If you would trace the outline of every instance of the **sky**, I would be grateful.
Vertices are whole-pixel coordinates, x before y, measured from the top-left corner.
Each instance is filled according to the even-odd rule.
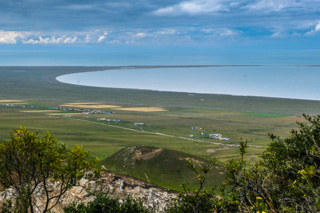
[[[319,64],[320,54],[320,0],[178,0],[172,1],[164,0],[34,0],[0,0],[0,65],[108,65],[113,66],[120,65],[185,65],[202,64],[206,65],[225,64],[264,64],[269,65],[304,64]]]

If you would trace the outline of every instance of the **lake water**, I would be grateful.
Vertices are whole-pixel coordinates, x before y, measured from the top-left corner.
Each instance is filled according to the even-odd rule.
[[[143,89],[147,90],[172,91],[195,93],[224,94],[247,96],[277,97],[299,99],[320,100],[320,67],[292,66],[248,66],[246,67],[210,67],[188,68],[163,68],[141,69],[123,69],[102,71],[79,73],[65,75],[57,77],[58,81],[66,83],[87,86],[114,88]]]

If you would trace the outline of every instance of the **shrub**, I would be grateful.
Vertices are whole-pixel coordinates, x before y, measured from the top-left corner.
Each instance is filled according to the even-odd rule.
[[[297,122],[299,129],[291,131],[291,135],[287,138],[283,139],[272,134],[269,135],[272,141],[263,153],[260,161],[256,163],[253,167],[249,168],[243,158],[246,152],[247,141],[240,141],[240,151],[241,159],[237,161],[231,159],[226,166],[226,184],[214,192],[205,190],[202,186],[205,179],[200,175],[195,172],[198,178],[200,188],[198,191],[190,192],[186,191],[182,192],[171,210],[173,212],[276,212],[316,212],[320,211],[320,116],[312,116],[303,115],[308,123],[301,123]],[[219,193],[222,197],[215,196],[214,193]],[[193,164],[192,169],[197,170]]]
[[[14,188],[17,194],[14,207],[8,203],[7,207],[18,212],[30,212],[39,211],[46,212],[51,210],[59,201],[64,193],[73,186],[89,171],[95,170],[97,175],[100,170],[95,167],[99,159],[86,160],[89,155],[88,151],[83,150],[82,146],[74,146],[71,151],[67,151],[67,147],[63,144],[58,144],[58,141],[47,131],[42,138],[38,137],[39,131],[31,132],[24,127],[22,127],[11,132],[11,140],[0,143],[0,182],[4,188]],[[38,207],[36,201],[38,192],[44,195],[44,207]]]
[[[145,213],[149,212],[148,210],[143,207],[142,202],[139,202],[132,199],[132,198],[128,197],[124,200],[120,202],[121,201],[117,198],[110,198],[107,193],[98,193],[94,201],[90,202],[86,205],[82,203],[78,204],[74,203],[64,208],[64,212],[67,213]]]

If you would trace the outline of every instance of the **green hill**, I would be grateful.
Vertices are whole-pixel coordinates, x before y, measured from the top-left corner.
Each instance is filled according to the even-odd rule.
[[[117,173],[127,175],[152,183],[168,188],[178,190],[182,189],[182,183],[186,183],[189,189],[193,189],[197,188],[197,181],[195,175],[190,168],[187,167],[188,161],[191,157],[198,166],[209,163],[207,160],[177,151],[143,146],[135,146],[122,149],[104,160],[100,163],[105,166],[107,170]],[[223,167],[216,165],[207,175],[206,187],[221,185],[225,175]]]

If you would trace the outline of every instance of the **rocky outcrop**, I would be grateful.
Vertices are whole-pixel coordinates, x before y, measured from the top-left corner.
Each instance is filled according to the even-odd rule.
[[[65,193],[56,206],[52,210],[58,213],[63,212],[63,207],[73,202],[80,202],[87,203],[95,199],[94,192],[108,192],[111,197],[117,197],[121,200],[129,196],[136,200],[141,200],[144,206],[155,212],[165,212],[168,207],[169,207],[170,203],[177,195],[176,193],[172,193],[165,189],[152,184],[141,181],[127,176],[115,174],[107,171],[102,171],[102,174],[100,178],[95,180],[90,180],[83,178],[80,180],[78,185],[73,187]],[[14,200],[16,195],[15,190],[10,188],[0,193],[0,204],[7,200]],[[36,196],[37,212],[41,212],[41,210],[44,206],[44,195],[40,188],[37,191]],[[53,183],[52,186],[57,187],[60,183]]]

